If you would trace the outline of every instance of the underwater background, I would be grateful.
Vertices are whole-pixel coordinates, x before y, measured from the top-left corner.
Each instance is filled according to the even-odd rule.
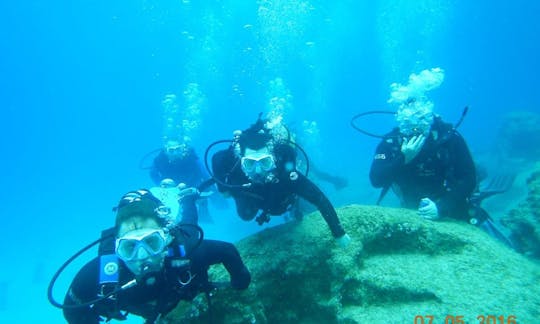
[[[465,137],[474,157],[489,170],[501,170],[520,174],[539,160],[539,124],[533,123],[532,137],[519,138],[519,124],[510,137],[501,138],[510,113],[529,112],[532,121],[540,112],[540,44],[539,3],[535,1],[438,1],[434,0],[322,1],[232,1],[159,0],[99,1],[5,1],[0,3],[0,84],[2,169],[0,214],[3,222],[0,277],[0,318],[7,323],[63,323],[62,313],[47,302],[46,290],[53,273],[77,250],[99,237],[100,231],[114,224],[112,209],[124,192],[153,185],[147,171],[140,168],[146,154],[162,146],[166,95],[174,95],[180,111],[191,121],[189,134],[201,159],[212,141],[231,138],[233,129],[246,129],[259,115],[276,107],[276,97],[286,123],[299,133],[309,131],[311,135],[304,140],[304,148],[320,169],[348,178],[349,186],[341,191],[320,183],[336,207],[352,203],[373,205],[380,192],[369,185],[368,172],[377,139],[360,134],[350,127],[350,118],[363,111],[396,109],[388,104],[391,82],[406,83],[410,74],[439,66],[445,73],[443,85],[429,93],[435,112],[448,122],[457,123],[466,105],[470,109],[458,131]],[[234,242],[265,227],[240,221],[231,200],[227,205],[212,209],[214,224],[202,224],[207,236]],[[55,289],[55,298],[61,301],[74,272],[96,253],[87,252],[63,273]],[[362,118],[362,127],[382,135],[394,127],[394,119],[385,115]],[[500,216],[525,196],[518,182],[511,196],[500,195],[490,212]],[[382,205],[395,206],[395,199],[389,196]],[[270,225],[283,223],[280,218],[273,218]],[[500,145],[509,138],[519,141]],[[139,323],[140,319],[132,318],[128,322]]]

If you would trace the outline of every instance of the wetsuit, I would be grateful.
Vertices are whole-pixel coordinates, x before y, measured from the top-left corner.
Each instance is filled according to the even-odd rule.
[[[185,237],[197,239],[190,227],[185,227],[190,235],[183,235],[178,231],[171,231],[175,239],[169,246],[169,256],[165,258],[164,266],[160,272],[151,274],[151,280],[146,279],[142,280],[136,285],[121,291],[110,298],[89,306],[72,309],[64,309],[64,316],[69,323],[76,324],[95,324],[100,322],[100,318],[109,318],[122,319],[124,312],[136,314],[146,319],[146,323],[153,323],[158,316],[166,314],[176,307],[180,300],[192,300],[198,293],[208,291],[214,288],[214,284],[208,281],[208,270],[211,265],[222,263],[230,275],[230,287],[237,289],[246,289],[250,283],[251,279],[250,272],[244,264],[236,248],[230,243],[212,240],[203,240],[200,246],[192,250],[195,242]],[[119,274],[117,283],[102,283],[99,278],[101,273],[100,256],[85,265],[78,273],[74,279],[63,302],[67,305],[72,305],[96,299],[101,291],[107,292],[115,289],[134,279],[134,275],[125,265],[122,261],[118,260],[118,266]],[[182,223],[197,224],[196,208],[193,201],[183,202],[183,214]],[[188,253],[186,257],[181,257],[179,245],[184,244]]]
[[[206,177],[199,159],[193,148],[189,148],[185,157],[170,161],[166,153],[162,150],[156,157],[153,162],[152,168],[150,170],[150,175],[153,181],[158,186],[162,180],[167,178],[174,180],[176,184],[183,183],[189,187],[194,186],[198,186]]]
[[[400,199],[402,207],[406,208],[417,209],[421,199],[427,197],[436,203],[439,215],[468,221],[469,198],[475,189],[476,183],[475,165],[465,142],[459,133],[449,124],[442,122],[440,118],[436,117],[424,145],[416,157],[406,165],[404,161],[404,156],[401,151],[403,139],[397,128],[387,135],[378,146],[370,169],[370,179],[373,186],[379,188],[391,187]]]
[[[276,164],[276,168],[273,172],[274,180],[264,183],[252,183],[240,168],[240,160],[235,154],[232,148],[220,151],[212,156],[212,167],[214,175],[217,180],[219,192],[230,194],[235,199],[238,215],[245,220],[252,220],[257,214],[264,215],[280,215],[286,212],[295,202],[298,197],[303,198],[317,207],[328,225],[334,237],[338,238],[343,236],[345,232],[341,225],[336,212],[330,201],[318,187],[300,172],[296,170],[296,152],[289,144],[277,144],[273,151]]]

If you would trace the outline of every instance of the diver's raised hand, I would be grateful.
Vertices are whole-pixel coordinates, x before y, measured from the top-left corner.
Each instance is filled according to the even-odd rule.
[[[426,138],[427,137],[422,134],[414,136],[408,140],[405,137],[401,146],[401,151],[403,154],[405,158],[405,164],[407,164],[413,160],[418,154],[422,148],[425,142]]]
[[[197,200],[200,196],[200,194],[201,194],[197,188],[193,187],[188,187],[184,184],[182,187],[178,186],[179,191],[178,196],[178,201],[181,203],[188,201],[193,201]]]

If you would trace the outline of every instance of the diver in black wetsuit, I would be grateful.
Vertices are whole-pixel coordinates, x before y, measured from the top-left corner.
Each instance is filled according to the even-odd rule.
[[[176,185],[183,183],[188,187],[198,186],[208,177],[203,170],[202,165],[194,149],[186,144],[175,140],[169,140],[164,147],[155,158],[150,171],[150,175],[154,183],[159,186],[164,179],[172,179]]]
[[[180,300],[191,300],[201,292],[206,292],[217,287],[229,286],[235,289],[246,289],[250,283],[251,277],[238,252],[232,244],[220,241],[202,239],[197,230],[197,215],[194,201],[198,194],[182,197],[183,214],[181,224],[174,226],[168,224],[160,201],[147,190],[142,189],[125,194],[117,207],[116,225],[114,229],[116,240],[111,242],[115,247],[109,246],[100,250],[112,250],[107,254],[103,254],[89,262],[77,273],[64,300],[64,316],[70,324],[98,324],[103,319],[125,319],[126,313],[133,313],[146,319],[146,323],[154,323],[156,319],[174,309]],[[222,263],[230,275],[230,283],[213,283],[208,281],[208,270],[211,265]],[[111,291],[117,291],[110,297],[98,299]],[[94,304],[85,305],[88,301],[97,300]]]
[[[422,201],[430,205],[430,210],[421,214],[427,218],[435,218],[443,216],[468,220],[468,204],[467,199],[473,192],[476,186],[475,166],[468,149],[462,137],[453,129],[451,125],[444,122],[437,116],[427,134],[409,134],[408,138],[401,134],[398,128],[394,129],[377,147],[375,155],[370,172],[371,183],[378,188],[392,186],[400,199],[402,207],[416,209]],[[406,151],[408,147],[413,147],[411,153]]]
[[[160,150],[158,155],[154,159],[150,171],[150,175],[155,185],[165,188],[171,188],[177,186],[180,188],[199,186],[210,177],[206,173],[198,156],[193,147],[187,143],[172,139],[167,141],[163,148]],[[216,195],[210,195],[209,199],[198,199],[197,204],[200,222],[210,223],[214,222],[209,211],[209,204],[208,200],[212,199],[215,204],[224,205]]]
[[[435,220],[441,217],[447,217],[462,220],[478,226],[507,245],[512,245],[495,227],[487,212],[480,207],[479,202],[473,199],[477,183],[475,165],[464,139],[452,125],[444,122],[422,103],[411,99],[400,107],[397,114],[398,127],[384,137],[376,150],[370,172],[370,181],[375,188],[384,188],[379,201],[390,186],[400,199],[402,208],[418,209],[419,215],[427,219]]]
[[[255,218],[260,224],[269,221],[269,215],[280,215],[286,212],[296,201],[297,197],[307,200],[318,208],[331,230],[332,234],[341,246],[347,246],[351,238],[345,233],[334,208],[328,199],[316,185],[296,169],[296,150],[287,140],[279,140],[266,125],[260,117],[255,124],[243,132],[237,131],[232,145],[227,149],[216,152],[212,158],[212,169],[219,191],[234,198],[239,216],[244,220],[251,220]]]

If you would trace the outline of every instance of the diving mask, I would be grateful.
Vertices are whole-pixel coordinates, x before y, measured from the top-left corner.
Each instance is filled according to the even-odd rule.
[[[184,143],[177,141],[173,140],[171,140],[166,143],[164,150],[167,156],[170,160],[173,160],[183,158],[187,156],[188,154],[188,146]]]
[[[275,162],[273,156],[270,154],[265,154],[257,157],[255,156],[245,156],[241,158],[241,165],[242,169],[246,174],[266,172],[270,171],[275,168]]]
[[[419,124],[409,124],[411,125],[405,124],[401,124],[399,128],[401,133],[406,137],[410,137],[422,135],[426,135],[428,132],[430,128],[429,124],[425,125]]]
[[[136,230],[128,232],[126,235],[116,239],[116,246],[115,251],[119,258],[125,261],[139,260],[158,255],[164,251],[169,242],[167,234],[161,229],[149,230],[146,229],[142,230]]]
[[[178,155],[182,154],[184,149],[183,145],[173,145],[175,146],[170,146],[166,147],[166,153],[170,155]]]
[[[432,111],[432,107],[429,103],[418,101],[412,101],[406,105],[403,105],[398,111],[396,117],[400,132],[407,137],[422,135],[427,135],[430,129],[434,119]]]

